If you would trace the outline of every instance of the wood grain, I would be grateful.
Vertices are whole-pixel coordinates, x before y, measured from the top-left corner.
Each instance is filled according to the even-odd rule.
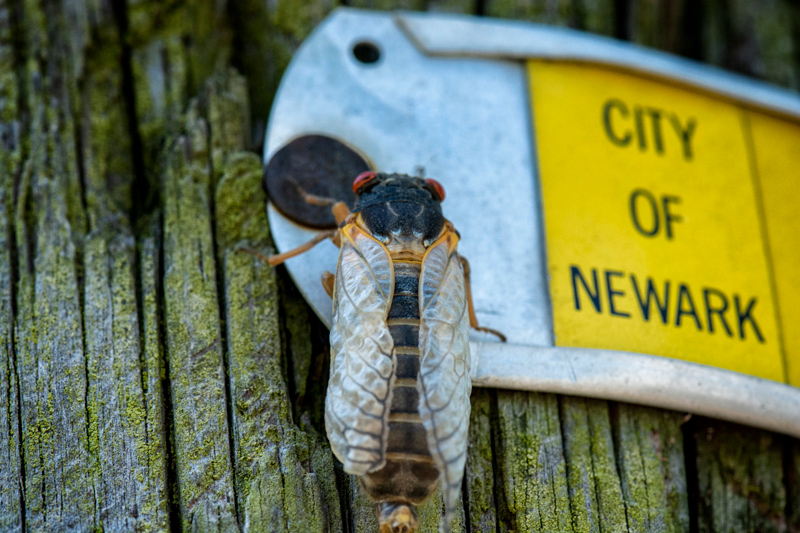
[[[239,249],[271,250],[261,179],[260,144],[276,86],[294,51],[314,27],[338,4],[333,0],[295,1],[132,0],[123,9],[111,2],[0,0],[0,529],[10,531],[86,530],[377,531],[376,514],[356,479],[344,474],[326,444],[321,409],[327,372],[326,331],[282,275]],[[473,390],[469,451],[462,503],[453,531],[800,531],[800,441],[782,435],[662,410],[550,393]],[[430,0],[406,2],[407,9],[483,14],[578,28],[698,59],[791,88],[800,85],[800,15],[795,1],[773,0],[756,4],[735,0],[688,2],[587,0],[546,2]],[[421,531],[435,531],[443,513],[439,495],[420,508]],[[358,6],[384,10],[397,4],[363,1]]]

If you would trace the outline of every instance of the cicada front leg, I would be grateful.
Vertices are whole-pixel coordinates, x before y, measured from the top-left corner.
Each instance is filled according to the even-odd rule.
[[[327,230],[319,233],[307,242],[293,249],[283,253],[270,256],[265,261],[271,266],[277,266],[289,259],[310,250],[317,244],[327,239],[331,239],[338,248],[339,244],[338,230]]]
[[[321,278],[322,285],[329,297],[333,298],[333,294],[335,279],[335,275],[328,271],[324,271]]]
[[[342,246],[338,229],[320,232],[307,242],[289,251],[267,257],[256,251],[241,247],[239,251],[249,253],[271,266],[277,266],[291,258],[305,253],[324,240],[329,239],[338,247]],[[298,186],[298,190],[306,202],[315,205],[330,205],[332,213],[338,226],[352,215],[345,203],[334,199],[313,195],[306,192]],[[334,280],[334,275],[327,271],[322,274],[322,284],[327,294],[332,297]]]
[[[307,251],[326,239],[330,239],[337,247],[341,247],[339,233],[338,229],[322,231],[316,235],[309,241],[289,251],[279,254],[271,256],[265,260],[272,266],[277,266],[289,259]],[[336,220],[337,225],[348,218],[351,214],[346,204],[342,202],[331,199],[323,198],[304,193],[304,198],[311,203],[316,203],[324,205],[332,205],[332,211]]]
[[[471,328],[492,334],[498,337],[502,342],[506,342],[506,338],[505,335],[498,331],[490,328],[480,326],[475,312],[471,289],[471,270],[468,260],[459,254],[459,258],[463,269],[468,308],[469,319]]]

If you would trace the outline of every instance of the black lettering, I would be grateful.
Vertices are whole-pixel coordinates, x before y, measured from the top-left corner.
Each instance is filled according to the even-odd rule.
[[[625,296],[623,291],[614,290],[612,287],[612,277],[615,276],[622,277],[624,272],[606,270],[605,274],[609,311],[611,315],[630,318],[630,314],[623,311],[617,311],[615,307],[614,298],[616,296]]]
[[[706,309],[706,314],[709,334],[714,332],[714,326],[712,318],[712,314],[717,314],[728,336],[732,336],[732,332],[728,325],[723,313],[728,309],[728,301],[725,295],[719,290],[708,288],[704,288],[703,293],[704,301]],[[721,300],[721,307],[716,307],[712,306],[711,299],[712,294]]]
[[[752,315],[753,308],[756,303],[756,298],[751,298],[744,312],[742,312],[739,296],[734,294],[734,301],[738,324],[738,328],[740,339],[745,339],[744,324],[747,320],[751,325],[760,343],[764,343],[764,339]]]
[[[663,154],[664,151],[661,130],[661,111],[649,107],[647,111],[651,119],[653,138],[655,148],[658,154]]]
[[[660,223],[659,218],[658,205],[653,195],[645,189],[635,189],[630,197],[630,208],[633,221],[637,231],[646,236],[651,237],[655,236],[658,232]],[[652,228],[648,230],[643,227],[638,214],[637,201],[638,197],[644,197],[650,205],[653,219]]]
[[[650,303],[652,298],[661,317],[662,323],[666,325],[668,320],[669,281],[666,281],[664,287],[664,293],[663,306],[656,291],[651,277],[647,279],[647,290],[645,299],[642,298],[636,279],[631,273],[631,280],[642,315],[646,322],[650,320]]]
[[[596,269],[592,269],[592,275],[594,292],[590,288],[586,280],[577,266],[571,265],[570,269],[571,273],[575,309],[580,310],[581,309],[576,280],[579,279],[591,301],[596,311],[599,313],[601,312],[601,303]]]
[[[664,215],[667,238],[671,240],[673,236],[672,226],[673,222],[680,222],[684,219],[679,215],[673,214],[670,212],[669,205],[671,203],[680,204],[680,198],[676,196],[664,195],[666,196],[662,196],[662,203]]]
[[[671,113],[670,120],[682,144],[684,156],[684,158],[688,161],[692,160],[693,154],[691,143],[691,139],[696,127],[696,119],[691,117],[688,119],[685,129],[681,124],[677,115]]]
[[[679,287],[677,303],[676,310],[677,308],[675,325],[679,327],[681,325],[682,315],[689,315],[693,317],[698,330],[702,330],[702,326],[698,316],[695,310],[695,307],[688,288],[685,284],[681,284]],[[683,305],[684,300],[689,304],[688,309],[684,310]]]
[[[641,151],[646,151],[647,146],[644,129],[643,116],[642,109],[638,107],[634,109],[634,115],[637,134],[638,139],[639,143],[639,147]]]
[[[611,112],[613,109],[617,109],[622,117],[627,117],[629,113],[625,103],[617,99],[612,99],[607,101],[603,109],[603,121],[608,138],[615,144],[619,146],[626,146],[630,143],[632,136],[631,131],[627,130],[622,137],[618,137],[615,133],[612,125]]]

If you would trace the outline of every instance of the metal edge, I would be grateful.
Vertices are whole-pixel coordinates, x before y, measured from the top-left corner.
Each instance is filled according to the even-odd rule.
[[[800,438],[800,389],[781,383],[718,368],[664,357],[610,350],[560,347],[538,347],[522,345],[502,345],[472,341],[471,346],[473,365],[473,386],[492,387],[576,395],[620,401],[676,410],[727,420]],[[522,372],[524,368],[536,370],[527,375]]]
[[[500,58],[521,60],[535,58],[593,63],[675,82],[796,119],[800,119],[800,94],[748,78],[718,68],[638,45],[580,31],[531,23],[452,14],[427,14],[399,11],[394,14],[396,24],[423,53],[436,56]]]

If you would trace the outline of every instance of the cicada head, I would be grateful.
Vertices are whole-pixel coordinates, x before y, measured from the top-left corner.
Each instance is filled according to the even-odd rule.
[[[435,180],[416,177],[400,174],[393,174],[377,173],[373,171],[367,171],[358,175],[353,182],[353,191],[356,195],[356,201],[355,212],[372,203],[384,201],[388,199],[396,200],[403,199],[410,201],[424,203],[430,202],[441,203],[445,197],[444,187]]]
[[[393,240],[406,243],[417,242],[426,249],[442,231],[444,226],[441,204],[445,197],[444,188],[437,181],[399,174],[390,174],[366,172],[359,175],[353,182],[353,189],[356,195],[354,212],[359,214],[364,225],[374,237],[385,244]]]

